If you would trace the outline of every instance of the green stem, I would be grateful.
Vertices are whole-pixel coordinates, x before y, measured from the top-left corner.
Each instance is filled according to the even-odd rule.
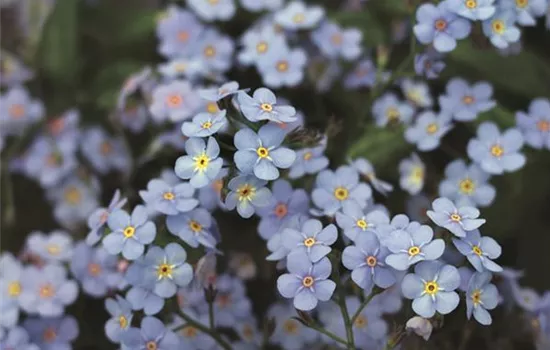
[[[363,302],[357,310],[353,315],[351,319],[351,324],[355,324],[354,323],[363,310],[370,302],[373,298],[374,296],[378,294],[373,291],[369,294],[369,295]]]
[[[215,318],[214,313],[213,302],[209,302],[208,304],[209,322],[210,329],[214,329],[215,327]]]
[[[214,328],[210,328],[196,321],[182,311],[178,309],[177,313],[187,322],[184,325],[174,328],[173,331],[177,331],[186,327],[190,326],[195,328],[207,334],[217,342],[223,349],[228,350],[232,350],[231,345],[224,340],[215,330]]]
[[[320,333],[321,333],[329,337],[337,342],[347,346],[349,345],[347,341],[342,338],[315,324],[307,324],[306,326],[309,328],[313,329]]]
[[[352,324],[350,321],[349,313],[348,312],[345,301],[345,294],[343,289],[339,285],[338,300],[338,304],[340,308],[344,322],[345,327],[348,346],[348,349],[355,349],[354,337],[353,332]]]

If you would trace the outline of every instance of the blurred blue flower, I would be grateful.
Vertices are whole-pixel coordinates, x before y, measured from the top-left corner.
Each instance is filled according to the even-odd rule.
[[[479,272],[489,271],[496,272],[502,272],[502,267],[494,262],[492,261],[501,255],[502,250],[500,245],[491,237],[481,237],[479,230],[474,230],[466,233],[466,237],[459,239],[453,237],[453,243],[460,253],[465,256],[475,269]]]
[[[221,170],[223,163],[223,159],[219,157],[220,151],[219,145],[214,137],[209,137],[206,144],[203,139],[194,137],[187,140],[185,144],[185,148],[187,155],[179,157],[176,161],[175,166],[175,171],[177,176],[183,179],[190,179],[190,184],[195,188],[205,187],[213,181]]]
[[[180,9],[179,7],[173,5],[168,7],[167,11],[158,22],[157,27],[157,35],[159,39],[159,52],[166,57],[172,58],[187,57],[192,53],[204,29],[204,27],[194,14],[189,11]]]
[[[22,290],[23,282],[26,277],[26,270],[19,261],[11,253],[3,252],[0,258],[0,309],[2,313],[2,317],[0,319],[0,326],[8,328],[14,327],[18,323],[19,319],[20,299],[22,296],[23,288]]]
[[[174,58],[167,62],[163,64],[159,64],[157,67],[158,72],[164,77],[173,80],[180,78],[185,78],[193,81],[208,74],[207,68],[200,58],[194,57],[189,58]]]
[[[414,124],[405,130],[405,139],[410,143],[416,144],[417,148],[421,151],[430,151],[439,147],[440,139],[445,135],[453,128],[453,124],[451,124],[451,116],[446,113],[441,113],[437,115],[432,111],[424,111],[418,115]]]
[[[130,328],[133,316],[131,304],[127,300],[116,294],[116,299],[108,298],[105,301],[105,307],[111,317],[107,321],[105,325],[105,333],[110,340],[116,343],[120,342],[123,334]]]
[[[443,112],[447,113],[451,113],[456,121],[472,121],[481,113],[485,112],[496,106],[496,102],[492,100],[493,88],[488,82],[479,82],[470,86],[466,81],[460,78],[453,78],[447,83],[446,90],[447,95],[441,95],[439,98],[439,103]]]
[[[274,16],[275,23],[286,29],[292,30],[305,29],[310,29],[316,26],[325,16],[325,10],[320,6],[311,6],[307,7],[305,3],[301,1],[291,1],[282,9],[275,13],[275,18]]]
[[[427,213],[428,217],[438,226],[445,228],[458,237],[466,237],[466,231],[471,231],[477,229],[486,222],[486,220],[478,218],[480,214],[479,210],[473,207],[463,206],[457,208],[453,202],[444,197],[440,197],[432,202],[433,211],[428,209]]]
[[[10,349],[17,350],[41,350],[36,344],[30,342],[30,338],[26,330],[19,326],[8,329],[7,334],[1,337],[0,344],[0,348],[8,350]]]
[[[240,175],[230,180],[228,184],[228,188],[230,191],[226,197],[225,204],[228,210],[232,210],[236,208],[240,216],[244,218],[249,218],[254,214],[255,209],[269,205],[272,195],[271,191],[265,187],[267,181],[260,180],[253,176],[249,175]]]
[[[516,20],[519,25],[524,26],[536,26],[536,17],[541,17],[545,15],[548,8],[548,0],[519,0],[514,2],[503,2],[501,5],[502,8],[512,8],[515,10]]]
[[[251,316],[252,306],[250,301],[246,293],[245,286],[242,280],[236,277],[233,277],[227,274],[223,274],[216,277],[215,285],[214,286],[217,292],[215,301],[214,302],[214,312],[216,316],[216,323],[223,327],[232,327],[240,320],[242,320]],[[208,313],[208,303],[204,303],[200,305],[199,312]]]
[[[378,227],[381,225],[389,224],[390,221],[388,216],[382,211],[378,210],[374,210],[365,215],[365,212],[357,202],[353,201],[350,201],[343,203],[341,212],[336,213],[335,217],[337,225],[342,229],[345,236],[354,241],[364,233],[371,232],[378,233]]]
[[[147,266],[145,262],[145,257],[143,256],[132,262],[126,270],[125,279],[131,287],[126,294],[126,299],[131,305],[133,310],[143,310],[146,315],[154,315],[161,311],[165,303],[164,298],[161,297],[154,292],[155,283],[149,278],[145,279],[145,270]]]
[[[292,229],[298,231],[302,228],[306,221],[310,219],[308,215],[301,214],[297,214],[289,219],[279,230],[268,239],[267,244],[267,248],[271,253],[266,258],[266,260],[271,261],[277,261],[281,262],[277,266],[277,268],[284,268],[286,263],[286,256],[290,253],[290,249],[287,248],[284,241],[283,232],[286,229]]]
[[[97,197],[97,190],[81,179],[75,176],[71,176],[60,183],[59,186],[48,189],[47,195],[48,199],[54,203],[54,217],[64,226],[71,228],[78,226],[81,222],[86,220],[93,210],[98,207]]]
[[[224,178],[226,178],[228,173],[228,169],[223,167],[216,177],[209,186],[203,187],[198,190],[198,199],[201,207],[203,207],[208,210],[212,211],[217,208],[224,210],[225,206],[221,198],[221,191],[224,185]]]
[[[470,22],[466,19],[457,16],[455,13],[451,12],[451,8],[448,3],[444,1],[438,4],[437,6],[429,3],[419,6],[416,13],[417,24],[414,25],[414,33],[419,41],[423,44],[432,44],[437,51],[442,52],[448,52],[454,50],[456,46],[456,39],[464,39],[470,34],[471,26]]]
[[[70,316],[65,316],[58,318],[28,318],[23,322],[23,326],[28,333],[32,342],[37,345],[40,350],[49,350],[72,349],[71,343],[77,339],[79,332],[78,324],[74,317]]]
[[[485,171],[491,174],[502,174],[505,172],[510,172],[515,171],[523,167],[526,161],[525,156],[519,151],[523,146],[524,141],[521,132],[515,128],[511,128],[502,133],[499,130],[496,124],[492,122],[485,122],[480,124],[477,130],[477,138],[471,139],[467,146],[468,156]]]
[[[283,0],[239,0],[242,7],[249,11],[254,12],[259,12],[263,10],[272,11],[279,9],[283,4]]]
[[[456,267],[449,265],[445,265],[438,261],[424,261],[415,266],[415,272],[406,275],[403,280],[401,286],[403,295],[408,299],[413,299],[412,308],[419,315],[426,318],[431,318],[437,312],[443,315],[449,314],[459,305],[459,295],[453,290],[457,289],[460,283],[460,277]]]
[[[199,96],[207,101],[211,101],[216,102],[226,97],[237,93],[240,91],[238,82],[234,81],[231,81],[224,84],[219,87],[208,89],[202,89],[198,91]]]
[[[177,328],[179,329],[176,334],[180,341],[180,349],[198,350],[203,348],[206,349],[213,349],[216,343],[214,339],[209,335],[201,331],[191,324],[187,322],[182,318],[176,314],[174,313],[173,320],[169,327],[173,329]],[[185,310],[186,315],[194,321],[207,327],[209,323],[208,314],[198,315],[192,310]]]
[[[361,46],[362,34],[360,30],[356,28],[342,29],[336,22],[326,21],[320,25],[317,29],[312,32],[311,36],[313,43],[317,45],[322,54],[331,59],[341,57],[347,60],[354,60],[360,56],[362,50]]]
[[[198,95],[193,89],[190,83],[185,80],[175,80],[168,83],[159,85],[153,90],[152,101],[149,107],[150,112],[154,121],[158,123],[166,121],[177,122],[190,118],[200,105],[200,99]]]
[[[404,95],[409,103],[418,108],[427,108],[433,106],[433,99],[428,84],[424,81],[415,81],[408,78],[404,78],[399,84]]]
[[[276,31],[273,26],[267,25],[255,30],[248,29],[241,38],[241,43],[243,46],[237,57],[238,60],[241,64],[246,65],[256,64],[264,57],[274,51],[287,46],[284,34]],[[258,4],[259,0],[251,0]]]
[[[234,155],[234,160],[238,169],[245,174],[254,173],[255,176],[263,180],[276,180],[279,176],[279,172],[278,168],[285,169],[289,168],[295,161],[296,155],[294,151],[281,145],[285,137],[284,133],[281,129],[274,125],[263,125],[256,134],[252,129],[244,128],[238,131],[234,137],[234,143],[237,149]]]
[[[287,266],[289,273],[281,275],[277,280],[277,287],[282,296],[286,298],[293,298],[294,307],[299,310],[305,311],[309,311],[315,308],[319,301],[328,301],[331,297],[336,287],[335,283],[329,279],[332,269],[330,262],[328,258],[324,258],[315,263],[311,263],[309,257],[301,252],[296,252],[288,255],[287,260]]]
[[[372,106],[372,113],[375,118],[377,126],[382,127],[391,124],[401,122],[399,123],[408,124],[412,119],[414,110],[408,103],[400,101],[395,94],[390,92],[386,93],[376,100],[374,102]]]
[[[149,121],[148,109],[146,105],[142,103],[136,103],[132,104],[127,104],[126,107],[118,112],[118,118],[123,127],[130,130],[132,133],[137,134],[141,133]]]
[[[179,339],[174,332],[166,328],[164,324],[157,318],[150,316],[145,316],[141,322],[141,328],[131,328],[129,329],[121,335],[121,343],[124,350],[139,350],[143,349],[152,350],[175,350],[180,349],[180,343]]]
[[[213,227],[213,219],[210,213],[206,210],[202,208],[197,208],[187,213],[183,213],[178,215],[168,216],[166,220],[166,225],[170,233],[171,233],[177,236],[193,248],[197,248],[201,244],[206,247],[214,249],[217,242],[212,233]]]
[[[22,85],[27,81],[32,78],[34,74],[30,69],[25,66],[21,60],[14,55],[2,49],[0,60],[0,65],[2,68],[0,71],[0,85],[7,87],[18,86]]]
[[[281,45],[277,50],[272,50],[267,54],[262,56],[257,63],[258,69],[266,86],[274,88],[280,88],[284,86],[294,87],[301,83],[304,77],[304,72],[307,62],[307,56],[305,51],[301,48],[292,49]]]
[[[372,60],[368,59],[364,59],[359,61],[354,68],[348,75],[345,79],[344,82],[345,87],[349,89],[355,89],[361,87],[372,87],[376,84],[377,78],[377,70]]]
[[[119,93],[117,100],[117,108],[119,111],[125,109],[130,97],[135,94],[139,91],[144,95],[148,95],[149,91],[155,83],[152,77],[152,69],[147,66],[137,72],[132,74],[127,78],[122,87]]]
[[[20,86],[15,86],[3,94],[0,95],[0,128],[5,135],[20,135],[29,125],[37,122],[43,118],[44,114],[44,108],[41,102],[32,99],[26,89]]]
[[[406,201],[406,213],[412,220],[420,222],[422,224],[428,223],[429,219],[426,212],[430,207],[432,200],[422,193],[416,195],[410,196]]]
[[[190,0],[186,2],[190,8],[203,20],[207,22],[211,22],[215,20],[226,21],[230,19],[234,16],[236,9],[234,2],[234,0]]]
[[[416,153],[412,153],[410,157],[404,159],[399,163],[400,183],[400,187],[412,195],[418,194],[424,186],[425,174],[425,165]]]
[[[55,263],[53,264],[48,264],[41,268],[31,267],[26,269],[21,281],[21,295],[19,300],[22,309],[31,314],[36,313],[44,317],[54,317],[61,316],[64,312],[65,307],[71,304],[76,300],[78,293],[78,286],[75,281],[67,279],[67,270],[61,265]]]
[[[528,113],[520,111],[516,113],[516,124],[523,134],[526,143],[530,146],[537,149],[547,148],[550,151],[550,100],[546,98],[537,98],[532,100],[529,106]]]
[[[275,328],[272,336],[270,340],[271,343],[279,345],[284,349],[300,349],[307,348],[309,344],[313,344],[318,341],[319,335],[315,330],[304,325],[294,318],[296,315],[296,311],[291,303],[282,302],[278,302],[272,305],[271,305],[268,311],[268,315],[275,320]]]
[[[340,166],[336,171],[326,170],[321,171],[317,176],[316,180],[315,187],[312,193],[312,199],[314,204],[321,209],[327,215],[331,216],[341,209],[344,203],[350,201],[356,201],[362,208],[366,207],[368,199],[372,197],[372,190],[368,185],[359,181],[359,174],[355,169],[349,166]]]
[[[82,152],[88,161],[92,164],[93,168],[103,175],[110,171],[111,169],[115,169],[125,173],[130,171],[129,167],[131,160],[127,150],[121,139],[117,138],[111,137],[100,127],[93,127],[83,132],[80,143]]]
[[[313,148],[307,148],[296,151],[296,160],[292,165],[288,174],[289,178],[296,179],[308,174],[310,175],[315,174],[324,169],[328,167],[329,163],[328,158],[324,154],[326,146],[325,145],[321,145]]]
[[[193,198],[196,189],[186,182],[173,186],[160,179],[151,179],[147,185],[147,190],[138,191],[140,196],[148,206],[154,207],[153,209],[166,215],[175,215],[181,212],[187,212],[195,208],[199,203],[198,199]]]
[[[357,158],[353,161],[349,160],[348,163],[353,167],[363,176],[370,182],[374,189],[382,194],[386,195],[393,190],[393,186],[389,183],[381,180],[377,178],[374,167],[367,159],[363,158]]]
[[[68,262],[73,254],[73,240],[66,231],[58,230],[54,230],[48,235],[38,231],[31,232],[27,237],[26,246],[29,252],[37,256],[45,262],[60,262],[58,263]]]
[[[345,248],[342,253],[342,262],[345,267],[352,271],[351,278],[357,285],[369,293],[374,285],[384,288],[388,288],[397,281],[392,269],[385,265],[385,259],[390,253],[388,249],[380,244],[376,234],[372,232],[364,232],[355,238],[355,244]]]
[[[480,20],[486,20],[493,16],[496,10],[495,4],[495,0],[447,0],[450,10],[461,16],[473,21]]]
[[[445,67],[446,65],[441,54],[434,50],[427,50],[425,53],[415,55],[414,64],[415,71],[417,75],[421,75],[429,79],[434,79],[438,78],[441,72]]]
[[[152,221],[148,221],[147,211],[144,206],[138,205],[133,210],[131,216],[125,211],[118,208],[109,215],[107,222],[111,232],[103,238],[102,244],[109,253],[115,255],[121,253],[125,259],[134,260],[140,257],[144,251],[144,245],[149,244],[153,241],[156,235],[156,226]]]
[[[80,118],[80,112],[76,109],[69,109],[56,118],[48,120],[46,126],[46,134],[54,139],[56,143],[62,151],[67,150],[74,150],[78,149],[81,131],[79,126]]]
[[[445,169],[445,177],[439,185],[439,196],[447,198],[457,203],[458,206],[462,206],[485,207],[491,204],[495,197],[496,191],[494,187],[488,183],[490,175],[482,170],[477,164],[472,164],[468,166],[463,160],[457,159],[447,165]]]
[[[498,290],[495,285],[490,283],[493,275],[489,272],[478,273],[473,274],[469,282],[466,294],[467,314],[469,320],[473,314],[474,318],[482,325],[489,325],[493,322],[491,316],[487,310],[492,310],[497,306],[499,298]]]
[[[120,209],[126,204],[127,200],[126,198],[121,198],[121,192],[117,189],[107,208],[99,208],[92,212],[92,214],[88,217],[87,224],[90,230],[86,238],[86,243],[89,245],[94,245],[99,242],[105,232],[107,220],[110,213],[116,209]]]
[[[494,46],[500,49],[505,49],[512,43],[516,42],[520,39],[521,33],[520,29],[515,26],[516,16],[512,10],[501,8],[490,18],[482,22],[482,26],[483,32],[489,39]]]
[[[282,239],[285,246],[292,253],[299,253],[308,257],[312,263],[316,263],[330,253],[331,249],[331,245],[335,242],[338,237],[338,233],[335,225],[331,224],[324,228],[321,222],[314,219],[310,219],[305,222],[299,230],[289,228],[285,228],[282,232]]]
[[[229,36],[223,35],[214,29],[206,29],[202,35],[198,44],[195,48],[195,54],[199,56],[206,67],[214,73],[227,71],[231,66],[233,61],[232,57],[234,49],[234,44],[232,40]]]
[[[276,96],[272,91],[266,88],[260,88],[255,90],[251,98],[246,92],[240,92],[237,96],[240,110],[247,119],[253,122],[265,120],[273,121],[279,123],[286,123],[295,121],[297,119],[295,107],[283,105],[278,105]]]
[[[441,239],[433,239],[433,232],[432,228],[426,225],[421,225],[416,222],[411,222],[404,228],[398,228],[390,232],[386,239],[382,241],[388,248],[392,254],[388,255],[385,260],[386,264],[400,271],[407,270],[409,266],[413,265],[424,260],[435,260],[441,257],[445,249],[445,242]]]
[[[262,238],[266,240],[270,238],[297,215],[307,215],[309,208],[309,197],[307,193],[304,189],[298,189],[294,190],[289,182],[285,180],[279,179],[274,182],[272,186],[273,197],[269,205],[258,209],[258,214],[261,218],[258,228],[258,232]]]

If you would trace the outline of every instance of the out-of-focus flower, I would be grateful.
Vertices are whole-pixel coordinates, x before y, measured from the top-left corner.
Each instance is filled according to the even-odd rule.
[[[276,31],[272,26],[267,25],[257,30],[247,30],[241,39],[242,46],[244,46],[237,56],[239,63],[246,65],[257,64],[264,57],[281,48],[287,48],[285,37],[283,34]],[[256,0],[251,0],[258,4],[260,2]]]
[[[270,339],[272,343],[280,345],[284,349],[301,349],[308,346],[306,344],[313,344],[319,337],[319,333],[312,329],[304,325],[294,318],[296,314],[296,311],[291,303],[281,302],[277,302],[270,307],[267,314],[275,320],[275,329],[273,335]]]
[[[209,22],[216,20],[226,21],[232,18],[235,13],[236,9],[234,2],[234,0],[188,0],[188,6],[203,20]]]
[[[420,151],[430,151],[435,149],[439,146],[441,138],[450,131],[454,127],[451,123],[451,116],[445,113],[441,113],[438,115],[431,111],[425,111],[419,115],[414,124],[407,129],[405,133],[405,139],[409,142],[415,144]]]
[[[329,162],[328,158],[324,154],[326,146],[325,145],[321,145],[313,148],[307,148],[296,151],[296,159],[290,169],[288,176],[292,179],[299,178],[307,174],[311,175],[315,174],[324,169],[328,166]]]
[[[28,333],[32,342],[37,345],[40,350],[48,350],[72,349],[71,343],[78,337],[79,331],[78,324],[75,318],[71,316],[65,316],[57,318],[29,318],[24,321],[23,326]]]
[[[399,163],[400,181],[400,187],[405,190],[412,195],[418,194],[424,186],[425,174],[425,166],[421,159],[419,158],[417,154],[413,153],[409,158],[404,159]]]
[[[272,11],[279,9],[283,4],[283,0],[240,0],[242,7],[249,11],[254,12],[259,12],[263,10]]]
[[[200,105],[200,99],[197,93],[193,90],[191,85],[188,81],[182,80],[175,80],[169,83],[160,85],[154,89],[152,97],[152,102],[149,109],[153,119],[157,122],[162,122],[166,120],[177,122],[190,118]]]
[[[495,4],[495,0],[477,0],[473,1],[465,0],[448,0],[449,9],[459,15],[473,21],[480,20],[486,20],[493,16],[496,10]]]
[[[381,127],[389,124],[393,124],[398,122],[408,124],[412,119],[414,110],[408,103],[400,101],[394,93],[386,93],[374,102],[372,108],[372,112],[376,120],[376,125]]]
[[[30,338],[26,330],[19,326],[15,326],[17,327],[10,328],[5,335],[1,337],[0,344],[1,349],[33,350],[41,350],[35,343],[30,342]]]
[[[523,134],[526,143],[531,147],[539,149],[546,148],[550,150],[550,99],[538,98],[533,100],[532,100],[529,106],[528,113],[525,113],[521,111],[516,113],[516,124]]]
[[[81,148],[82,152],[86,158],[99,173],[106,174],[110,169],[115,169],[125,173],[129,171],[130,159],[127,149],[121,139],[117,138],[111,137],[102,129],[98,127],[94,127],[85,131],[82,136]]]
[[[373,87],[377,80],[377,71],[372,60],[366,59],[358,62],[355,67],[344,80],[344,84],[347,88],[352,89],[363,87]]]
[[[500,49],[505,49],[512,43],[516,42],[520,39],[521,31],[515,25],[516,17],[512,10],[503,8],[502,9],[498,9],[496,13],[482,23],[483,32],[489,39],[494,46]]]
[[[439,103],[443,112],[447,113],[451,113],[455,120],[460,121],[472,121],[481,113],[485,112],[493,108],[497,103],[492,99],[493,90],[492,86],[486,82],[479,82],[469,86],[466,81],[460,78],[454,78],[446,85],[446,91],[447,95],[441,95],[439,98]]]
[[[405,97],[410,103],[416,107],[421,108],[425,108],[432,107],[433,103],[433,99],[428,85],[425,81],[416,81],[406,78],[401,81],[400,85],[402,90]]]
[[[27,68],[18,58],[11,54],[3,50],[2,49],[0,56],[0,85],[9,87],[14,86],[20,85],[24,83],[33,77],[32,71]]]
[[[107,208],[99,208],[94,211],[88,218],[87,224],[90,230],[86,238],[86,243],[89,245],[94,245],[100,240],[103,235],[105,230],[108,217],[111,212],[117,209],[120,209],[126,204],[127,200],[126,198],[121,198],[121,191],[117,189]]]
[[[23,282],[26,277],[26,270],[18,260],[10,253],[5,253],[3,252],[0,258],[0,309],[2,313],[2,317],[0,319],[0,326],[8,328],[14,327],[19,321],[20,298],[22,297],[23,288]]]
[[[312,32],[311,36],[313,41],[324,55],[332,59],[341,57],[347,60],[354,60],[360,55],[362,50],[361,48],[362,32],[356,28],[342,29],[338,24],[328,21],[322,24],[319,28]]]
[[[204,27],[194,14],[187,10],[183,10],[176,6],[170,6],[164,15],[158,23],[157,28],[157,35],[160,39],[159,46],[159,52],[166,57],[173,58],[189,57],[193,52],[201,34],[203,33]]]
[[[422,337],[426,341],[430,338],[433,328],[433,326],[429,320],[418,316],[414,316],[406,322],[406,329],[412,331],[416,334]]]
[[[230,254],[229,263],[228,262],[229,269],[233,271],[236,276],[244,280],[248,280],[252,279],[256,277],[257,271],[257,267],[251,255],[247,253],[243,253],[239,252]]]
[[[529,0],[524,2],[520,0],[521,1],[511,2],[501,4],[502,8],[511,8],[515,10],[516,20],[519,25],[524,26],[536,26],[536,18],[544,16],[548,8],[548,4],[547,0]]]
[[[199,56],[207,68],[213,73],[226,72],[231,66],[233,61],[232,57],[234,49],[234,44],[231,38],[221,34],[217,31],[213,29],[206,29],[202,35],[195,49],[195,54]]]
[[[262,56],[257,65],[262,77],[264,84],[269,87],[278,88],[285,86],[293,87],[299,84],[304,79],[304,72],[307,62],[307,57],[306,52],[300,48],[293,49],[283,46],[271,51],[267,54]]]
[[[324,9],[320,6],[312,6],[308,7],[301,1],[293,1],[289,3],[282,9],[275,13],[275,22],[285,29],[293,30],[302,29],[310,29],[316,26],[325,15]]]
[[[44,108],[41,102],[32,99],[26,89],[20,86],[17,86],[10,89],[5,93],[0,96],[0,127],[4,135],[19,135],[30,125],[42,119],[44,115]]]
[[[427,51],[424,53],[415,55],[414,64],[416,74],[425,76],[427,80],[428,79],[435,79],[439,77],[439,75],[446,65],[442,60],[442,55],[436,51],[432,50],[433,51]]]
[[[69,261],[73,254],[73,241],[67,232],[60,230],[56,230],[47,235],[37,231],[31,232],[27,238],[26,246],[30,253],[35,254],[46,262],[59,262],[61,263]]]
[[[141,320],[141,328],[131,328],[129,329],[121,335],[121,343],[124,349],[143,349],[176,350],[180,348],[180,343],[179,339],[174,332],[166,328],[164,324],[158,318],[147,316]]]

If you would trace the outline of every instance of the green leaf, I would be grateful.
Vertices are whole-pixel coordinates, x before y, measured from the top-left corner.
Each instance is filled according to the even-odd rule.
[[[371,126],[349,149],[348,156],[352,158],[360,156],[367,158],[371,162],[376,165],[380,165],[395,158],[396,155],[402,153],[411,146],[404,141],[403,130],[402,126],[394,127],[390,127],[382,129],[375,126]]]
[[[499,105],[490,110],[486,112],[480,114],[478,118],[474,121],[475,127],[481,123],[486,121],[490,121],[495,123],[502,129],[509,128],[515,126],[515,122],[514,113]]]
[[[101,71],[93,82],[91,90],[93,95],[97,97],[97,104],[101,107],[108,109],[111,109],[115,104],[120,90],[125,80],[132,74],[137,72],[143,68],[144,64],[134,61],[119,61],[110,65]]]
[[[388,38],[384,27],[373,13],[367,11],[355,12],[341,11],[343,12],[335,12],[329,15],[330,18],[338,23],[345,28],[355,27],[363,32],[363,43],[370,48],[387,42]]]
[[[140,40],[153,34],[155,31],[157,24],[157,18],[162,14],[159,12],[154,10],[141,9],[137,10],[134,10],[127,13],[122,18],[124,25],[121,25],[117,31],[113,34],[115,41],[127,43]]]

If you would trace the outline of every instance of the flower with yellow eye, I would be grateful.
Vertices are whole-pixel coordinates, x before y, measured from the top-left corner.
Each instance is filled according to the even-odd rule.
[[[8,328],[16,326],[19,320],[20,309],[20,305],[19,299],[22,295],[23,289],[22,283],[25,276],[25,270],[21,262],[8,252],[3,252],[0,256],[0,299],[2,302],[2,316],[0,319],[0,326]]]
[[[181,127],[182,134],[188,137],[207,137],[212,135],[216,133],[227,125],[226,110],[222,110],[218,112],[213,114],[211,114],[206,112],[197,114],[192,121],[188,122],[184,122]]]
[[[149,207],[158,212],[168,215],[175,215],[183,212],[187,212],[195,208],[199,203],[199,201],[193,197],[195,193],[195,189],[187,182],[180,183],[174,186],[161,179],[151,179],[147,185],[147,190],[138,191],[140,196]]]
[[[147,316],[141,320],[141,328],[136,328],[132,327],[123,334],[121,338],[121,344],[123,348],[127,348],[149,350],[158,350],[179,349],[181,344],[178,336],[171,330],[166,327],[163,322],[155,317]]]
[[[487,82],[480,82],[470,85],[463,79],[459,78],[452,78],[446,86],[446,94],[440,96],[439,99],[441,110],[451,114],[456,121],[473,121],[481,113],[486,112],[495,107],[496,103],[492,98],[493,92],[492,85]]]
[[[41,232],[32,232],[27,239],[27,245],[29,252],[38,256],[48,262],[65,262],[71,259],[73,251],[73,240],[66,231],[56,230],[47,235],[46,235]]]
[[[217,241],[212,233],[214,222],[214,220],[209,212],[203,208],[197,208],[189,212],[176,215],[168,216],[166,220],[166,224],[169,232],[177,236],[193,248],[197,248],[200,244],[208,248],[215,248]]]
[[[272,88],[279,88],[285,86],[294,87],[303,81],[305,68],[308,60],[306,53],[302,48],[291,49],[286,46],[284,46],[272,51],[267,55],[262,56],[257,65],[265,85]]]
[[[353,241],[361,235],[367,232],[378,232],[378,228],[390,223],[388,215],[384,212],[380,210],[374,210],[365,215],[363,209],[354,201],[350,201],[343,204],[342,211],[337,212],[335,217],[337,225],[341,228],[346,236]]]
[[[404,278],[401,284],[402,294],[408,299],[413,299],[412,308],[418,315],[426,318],[430,318],[437,312],[443,315],[448,314],[458,307],[459,297],[455,290],[460,286],[460,276],[458,270],[453,266],[444,264],[438,261],[424,261],[415,266],[414,273],[407,274]]]
[[[317,25],[323,18],[326,14],[322,6],[307,6],[303,1],[291,1],[282,9],[275,13],[275,22],[285,29],[293,30],[302,29],[310,29]]]
[[[114,342],[120,342],[122,334],[131,326],[133,316],[132,309],[132,305],[127,300],[117,294],[115,299],[109,298],[105,300],[105,306],[111,317],[106,323],[105,330],[107,337]]]
[[[203,139],[194,137],[187,140],[185,146],[187,154],[178,158],[175,165],[175,171],[177,176],[183,179],[190,179],[190,183],[193,187],[198,188],[204,187],[213,182],[220,171],[223,164],[223,159],[219,157],[220,151],[219,145],[213,137],[209,137],[206,144]]]
[[[196,13],[198,17],[208,22],[216,20],[225,21],[229,20],[235,13],[236,9],[235,4],[233,0],[189,0],[187,3],[190,8]]]
[[[479,20],[483,21],[493,16],[496,10],[495,4],[495,0],[449,0],[448,3],[450,8],[455,12],[461,16],[469,19],[473,21]]]
[[[516,123],[518,128],[520,129],[524,136],[526,144],[537,149],[546,149],[550,150],[550,99],[546,98],[534,98],[530,104],[527,113],[520,111],[516,113]]]
[[[440,143],[440,139],[450,131],[453,127],[450,114],[446,113],[441,113],[437,115],[429,110],[418,115],[414,125],[410,126],[405,132],[405,139],[410,143],[415,144],[420,151],[430,151],[436,149]]]
[[[480,324],[489,325],[493,322],[491,316],[487,310],[491,310],[495,308],[499,302],[499,293],[495,285],[490,283],[493,275],[489,272],[478,273],[478,272],[473,274],[469,281],[466,293],[467,316],[469,320],[473,316]]]
[[[323,258],[316,263],[312,263],[307,255],[300,252],[293,252],[287,258],[287,266],[289,273],[281,275],[277,281],[277,287],[282,296],[286,298],[293,298],[294,307],[299,310],[305,311],[309,311],[315,308],[319,301],[326,301],[330,299],[337,285],[332,280],[328,279],[332,270],[331,264],[328,258]]]
[[[434,210],[428,210],[427,213],[428,217],[436,224],[441,227],[445,228],[458,237],[466,237],[466,231],[475,230],[485,223],[486,219],[478,219],[480,214],[479,210],[473,207],[464,206],[457,208],[452,201],[446,198],[442,197],[433,201],[432,206]]]
[[[338,233],[335,225],[331,224],[324,228],[323,227],[321,222],[314,219],[310,219],[303,224],[299,231],[289,228],[283,229],[282,234],[283,243],[291,253],[298,252],[305,255],[314,263],[318,261],[330,253],[331,249],[330,247],[336,240],[338,236]]]
[[[517,43],[522,35],[520,29],[516,26],[517,16],[512,9],[504,8],[500,8],[493,16],[482,22],[482,26],[483,32],[489,39],[494,46],[500,49],[505,49],[509,47],[511,43]]]
[[[492,261],[501,255],[502,249],[500,245],[491,237],[481,237],[479,230],[474,230],[466,233],[466,236],[460,239],[453,238],[453,243],[459,252],[466,257],[475,269],[479,272],[489,271],[496,272],[500,272],[503,270],[501,266]]]
[[[424,185],[425,175],[425,166],[421,159],[416,153],[412,153],[411,156],[400,161],[399,165],[400,181],[400,187],[412,195],[418,194],[422,189]]]
[[[241,175],[230,180],[228,184],[229,192],[226,198],[225,203],[226,208],[230,210],[236,209],[240,216],[244,218],[250,218],[258,208],[268,206],[272,198],[272,194],[269,189],[265,188],[266,182],[259,179],[252,175]]]
[[[35,100],[32,100],[27,90],[20,86],[17,86],[10,89],[4,94],[0,95],[0,124],[4,135],[17,135],[24,131],[25,128],[43,118],[44,110],[42,103]]]
[[[291,167],[288,174],[289,178],[294,179],[299,178],[307,174],[315,174],[324,169],[328,167],[329,162],[328,158],[324,154],[326,146],[322,143],[321,145],[313,148],[307,148],[296,151],[296,160]]]
[[[237,96],[239,107],[244,116],[249,120],[253,122],[268,120],[278,123],[289,123],[297,120],[295,107],[277,104],[277,98],[273,92],[266,88],[259,88],[253,92],[252,98],[245,92],[240,92]]]

